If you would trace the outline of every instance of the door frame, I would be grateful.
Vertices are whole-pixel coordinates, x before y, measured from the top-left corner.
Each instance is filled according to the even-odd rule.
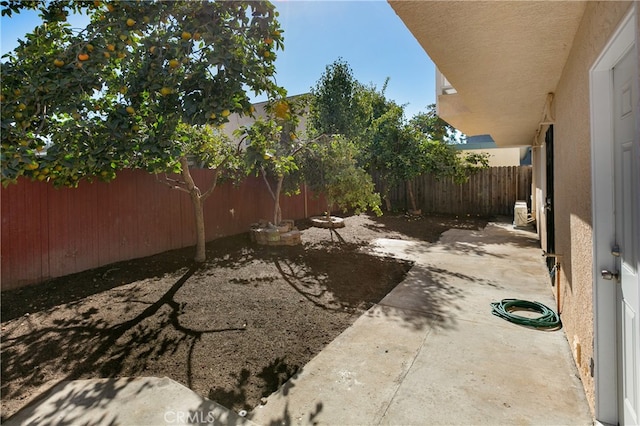
[[[554,176],[555,170],[554,159],[555,161],[554,146],[554,127],[551,123],[545,133],[545,174],[546,178],[544,203],[545,215],[546,253],[556,253],[555,222],[555,190],[554,185],[555,181]],[[555,275],[558,271],[554,271],[557,261],[555,257],[547,257],[546,261],[548,269],[551,275],[551,283],[555,286]]]
[[[616,285],[602,279],[600,272],[603,269],[615,270],[616,265],[611,252],[615,230],[611,219],[614,215],[613,148],[613,101],[612,74],[614,66],[632,49],[637,49],[637,40],[636,27],[637,23],[636,4],[634,3],[593,65],[590,70],[590,112],[591,136],[593,257],[594,363],[595,401],[595,415],[597,423],[618,424],[619,419],[618,388],[618,361],[616,335],[617,319],[616,315],[617,289]]]

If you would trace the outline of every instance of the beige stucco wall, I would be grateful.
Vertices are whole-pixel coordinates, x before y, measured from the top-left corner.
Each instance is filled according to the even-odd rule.
[[[227,135],[231,140],[235,140],[234,132],[241,127],[253,124],[258,117],[264,118],[268,116],[265,109],[267,102],[263,102],[255,103],[253,105],[255,109],[253,116],[247,115],[231,114],[228,119],[229,121],[222,128],[223,133]],[[301,138],[305,137],[306,133],[308,116],[305,114],[299,117],[299,121],[296,130],[297,135]],[[295,98],[299,96],[305,96],[303,95],[296,95],[289,98]]]
[[[522,153],[521,147],[512,147],[510,148],[475,149],[469,149],[462,151],[471,154],[480,154],[485,153],[489,155],[489,167],[514,166],[519,166]]]
[[[562,254],[560,282],[561,289],[560,302],[565,333],[574,352],[574,357],[592,409],[595,403],[592,364],[594,336],[593,332],[592,251],[592,218],[589,71],[619,23],[629,9],[631,2],[606,2],[588,3],[555,94],[554,152],[556,252]]]

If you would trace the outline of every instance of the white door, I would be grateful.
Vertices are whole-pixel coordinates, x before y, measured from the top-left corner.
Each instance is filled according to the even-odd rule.
[[[636,51],[632,48],[615,66],[613,72],[613,96],[615,207],[615,242],[611,252],[616,259],[620,283],[617,296],[618,313],[618,341],[620,425],[640,425],[640,282],[638,273],[640,218],[640,214],[638,206],[640,189],[638,155],[638,141],[636,133],[638,112],[638,59]]]

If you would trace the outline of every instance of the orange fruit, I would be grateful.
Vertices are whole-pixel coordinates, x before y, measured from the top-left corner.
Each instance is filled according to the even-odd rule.
[[[277,118],[281,118],[282,119],[286,118],[289,112],[290,112],[290,108],[287,102],[285,101],[279,101],[274,107],[274,111]]]
[[[59,68],[60,67],[64,66],[64,61],[63,61],[59,59],[55,59],[54,61],[54,65]]]
[[[176,68],[180,66],[180,62],[178,60],[174,59],[173,59],[169,61],[169,66],[172,68]]]
[[[130,18],[129,17],[126,21],[126,25],[129,27],[133,27],[136,23],[136,21]]]
[[[230,115],[230,111],[227,109],[226,109],[222,111],[221,114],[222,117],[228,117]]]
[[[106,49],[107,47],[107,50],[112,52],[115,51],[115,46],[112,44],[107,44]]]
[[[127,106],[126,108],[126,112],[130,114],[134,114],[135,113],[135,109],[131,106]]]
[[[89,59],[89,55],[85,53],[82,53],[78,55],[78,59],[81,61],[85,61]]]
[[[185,31],[181,33],[181,38],[186,41],[186,40],[190,40],[192,38],[192,34],[189,32]]]

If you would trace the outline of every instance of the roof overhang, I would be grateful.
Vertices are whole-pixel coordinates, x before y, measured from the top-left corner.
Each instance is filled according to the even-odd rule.
[[[467,135],[490,134],[499,146],[514,146],[531,145],[538,131],[550,98],[549,94],[555,91],[585,9],[586,1],[426,1],[388,0],[392,7],[455,90],[444,90],[437,94],[438,113],[446,121]]]

